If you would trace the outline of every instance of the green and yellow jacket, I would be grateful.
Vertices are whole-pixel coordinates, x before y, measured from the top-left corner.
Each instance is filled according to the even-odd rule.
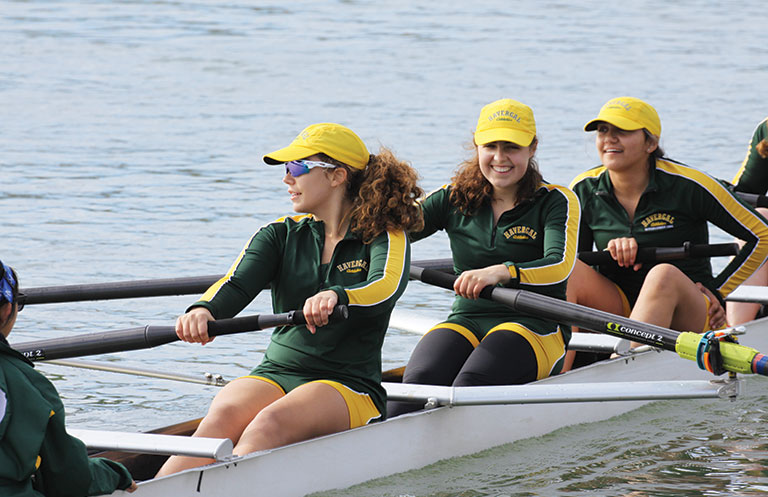
[[[696,245],[709,243],[708,222],[712,223],[733,236],[747,243],[716,277],[712,275],[712,267],[709,258],[689,258],[671,262],[695,282],[701,282],[722,300],[759,267],[768,255],[768,224],[762,217],[732,194],[726,186],[711,176],[688,166],[668,160],[658,160],[651,171],[649,184],[639,200],[633,219],[629,219],[627,212],[615,197],[609,174],[604,166],[595,167],[576,177],[570,185],[580,199],[582,207],[582,226],[580,232],[580,250],[591,250],[593,243],[598,250],[604,250],[611,239],[622,237],[635,237],[639,247],[681,247],[685,241]],[[620,287],[633,306],[645,278],[653,264],[644,264],[639,271],[614,265],[601,266],[600,271]]]
[[[32,363],[10,347],[4,337],[0,336],[0,494],[4,497],[38,497],[42,495],[50,497],[79,497],[112,493],[115,489],[125,489],[131,485],[132,479],[127,469],[118,463],[104,459],[88,457],[86,448],[82,441],[66,433],[64,407],[58,394],[51,382],[33,368]]]
[[[444,229],[449,236],[455,273],[459,274],[466,270],[477,269],[504,263],[509,269],[511,281],[505,286],[527,290],[565,300],[567,280],[575,263],[580,215],[579,202],[573,192],[562,186],[542,183],[532,199],[502,214],[496,224],[490,203],[486,203],[473,215],[464,214],[450,202],[451,185],[446,185],[427,196],[422,203],[425,225],[422,231],[410,234],[413,240],[418,240]],[[483,299],[473,300],[456,296],[453,307],[453,314],[499,314],[499,304]],[[511,310],[507,310],[511,316],[516,313]]]
[[[280,313],[302,308],[306,299],[323,290],[332,290],[338,295],[339,303],[349,305],[349,319],[319,328],[316,334],[310,334],[305,325],[277,327],[273,333],[265,357],[273,363],[293,371],[320,378],[338,381],[353,389],[370,394],[380,412],[384,412],[386,394],[381,384],[381,350],[392,310],[407,285],[410,260],[410,247],[405,231],[386,231],[367,245],[351,230],[335,247],[330,263],[321,264],[325,236],[323,223],[316,220],[310,215],[299,215],[279,219],[263,227],[256,232],[223,278],[217,282],[193,305],[207,307],[216,319],[234,317],[267,285],[271,285],[273,312]]]
[[[753,134],[747,154],[742,164],[733,181],[737,191],[763,195],[768,191],[768,157],[763,157],[757,152],[756,148],[759,143],[768,137],[768,117],[758,125]]]

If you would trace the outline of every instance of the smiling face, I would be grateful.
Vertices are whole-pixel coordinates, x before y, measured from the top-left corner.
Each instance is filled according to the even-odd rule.
[[[493,187],[495,193],[516,193],[518,184],[525,174],[528,168],[529,161],[535,152],[536,145],[524,147],[512,142],[504,141],[496,141],[477,146],[479,165],[481,172]]]
[[[288,187],[288,191],[295,212],[316,214],[326,211],[330,203],[337,201],[333,193],[341,185],[343,193],[343,184],[346,179],[346,172],[345,168],[327,169],[320,167],[313,167],[309,172],[296,177],[286,172],[283,181]],[[322,161],[321,157],[315,155],[305,158],[310,161]]]
[[[628,170],[635,167],[643,167],[647,166],[650,154],[658,147],[657,142],[648,138],[643,129],[627,131],[605,122],[600,122],[596,129],[596,146],[602,163],[609,171],[619,171]]]

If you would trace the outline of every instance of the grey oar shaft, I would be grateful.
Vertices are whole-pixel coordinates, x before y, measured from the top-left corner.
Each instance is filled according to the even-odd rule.
[[[126,367],[110,364],[89,361],[60,359],[56,360],[41,361],[46,364],[51,364],[59,366],[71,367],[140,376],[214,386],[225,386],[228,382],[219,374],[205,373],[201,375],[188,375],[164,372],[139,368]]]

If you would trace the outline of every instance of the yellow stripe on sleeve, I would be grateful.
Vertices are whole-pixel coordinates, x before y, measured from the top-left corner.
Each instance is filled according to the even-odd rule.
[[[349,300],[349,305],[364,306],[374,306],[385,301],[397,292],[406,269],[407,234],[402,231],[387,231],[388,249],[383,275],[379,278],[370,282],[363,287],[345,290]]]
[[[605,166],[599,166],[588,170],[576,176],[572,181],[569,186],[570,189],[573,189],[575,185],[585,179],[598,177],[606,170]]]
[[[571,190],[560,185],[543,185],[550,191],[556,191],[562,194],[567,202],[567,217],[564,229],[564,249],[561,259],[555,263],[538,267],[526,268],[518,267],[520,284],[533,285],[550,285],[563,282],[569,277],[574,267],[577,254],[581,210],[578,198]]]
[[[718,288],[723,298],[730,294],[740,284],[761,266],[768,256],[768,225],[757,215],[740,203],[725,187],[712,177],[700,171],[689,167],[659,160],[656,167],[670,174],[686,177],[705,188],[737,222],[756,236],[758,241],[748,256],[726,281]]]

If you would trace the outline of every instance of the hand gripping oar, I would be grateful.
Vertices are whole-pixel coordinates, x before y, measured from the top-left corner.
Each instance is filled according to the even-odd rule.
[[[710,337],[692,332],[679,332],[658,326],[637,321],[551,297],[523,290],[497,287],[487,287],[481,292],[481,296],[508,306],[517,311],[578,326],[582,328],[634,341],[675,352],[681,357],[698,362],[700,367],[704,367],[702,356],[709,351],[716,353],[708,346],[702,345]],[[725,371],[748,374],[753,373],[768,376],[768,358],[754,349],[735,343],[720,341],[719,346],[719,354],[723,360],[717,364]],[[410,276],[425,283],[452,290],[457,276],[425,269],[411,265]]]
[[[30,360],[50,360],[150,348],[179,340],[175,332],[175,326],[163,326],[150,325],[143,327],[87,334],[71,337],[25,342],[11,346]],[[296,310],[285,313],[269,315],[256,315],[208,322],[208,335],[212,337],[258,330],[285,325],[306,324],[302,310]],[[339,304],[330,316],[331,323],[348,318],[348,307]]]
[[[636,258],[636,262],[640,263],[657,262],[663,262],[691,258],[698,258],[736,255],[739,250],[738,244],[734,243],[710,244],[700,244],[694,245],[689,242],[685,242],[682,247],[646,247],[638,249]],[[607,250],[602,251],[590,252],[579,252],[578,258],[588,265],[615,264],[615,261]]]

